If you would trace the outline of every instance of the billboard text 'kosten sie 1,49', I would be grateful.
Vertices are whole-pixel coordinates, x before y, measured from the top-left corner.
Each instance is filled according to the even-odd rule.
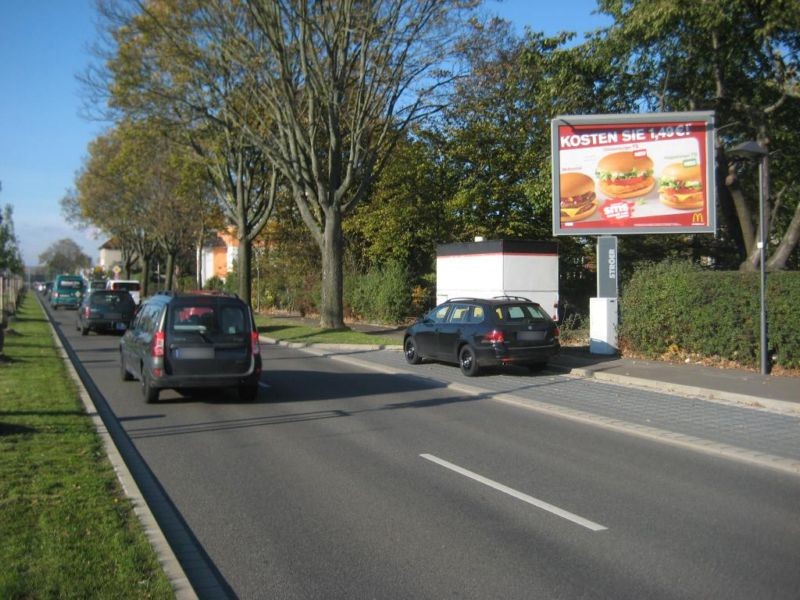
[[[713,113],[707,112],[620,115],[560,116],[552,121],[553,193],[553,230],[555,235],[605,235],[659,233],[714,233],[716,226],[714,169]]]

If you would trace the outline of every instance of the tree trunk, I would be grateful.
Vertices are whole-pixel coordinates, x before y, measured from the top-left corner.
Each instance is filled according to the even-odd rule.
[[[171,250],[167,252],[166,276],[165,287],[168,290],[174,290],[174,274],[175,258],[176,250]]]
[[[786,262],[800,241],[800,203],[798,203],[792,220],[777,249],[767,262],[767,270],[782,270],[786,268]]]
[[[338,208],[332,208],[326,211],[325,228],[322,242],[322,267],[323,265],[320,316],[320,326],[325,329],[344,329],[343,308],[343,243],[342,218]]]
[[[251,243],[247,238],[244,231],[240,228],[238,232],[238,275],[239,279],[238,284],[238,294],[246,303],[251,304],[252,285],[251,270]]]
[[[142,291],[141,296],[142,300],[150,295],[150,256],[142,256],[142,278],[141,285]]]

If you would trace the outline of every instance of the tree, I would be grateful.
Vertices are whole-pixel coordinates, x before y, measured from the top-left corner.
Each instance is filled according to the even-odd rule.
[[[14,229],[13,216],[13,210],[12,206],[7,204],[0,215],[0,271],[8,270],[12,273],[23,274],[24,266],[22,259]]]
[[[251,265],[252,242],[263,228],[273,211],[277,188],[277,176],[265,154],[248,140],[233,117],[235,111],[240,117],[247,112],[242,99],[242,67],[223,59],[221,47],[209,42],[208,32],[215,32],[216,23],[208,17],[215,10],[226,16],[239,4],[222,2],[208,6],[189,0],[149,0],[134,3],[135,11],[131,13],[116,10],[113,1],[101,4],[109,28],[115,40],[115,47],[107,54],[108,80],[104,82],[110,93],[110,104],[130,119],[158,119],[168,126],[174,140],[193,149],[202,162],[219,204],[238,238],[239,295],[250,302],[252,288]]]
[[[54,243],[38,256],[39,263],[46,266],[50,278],[57,274],[67,274],[76,273],[80,270],[91,266],[91,260],[89,256],[83,253],[80,247],[77,243],[67,237]]]
[[[392,147],[411,124],[439,108],[436,90],[450,81],[450,74],[435,69],[452,56],[454,37],[464,11],[476,3],[466,0],[396,0],[392,2],[289,1],[251,0],[242,12],[222,15],[224,27],[215,43],[224,50],[223,58],[245,75],[246,109],[239,123],[287,182],[305,224],[320,249],[322,260],[321,327],[343,328],[343,219],[357,206],[385,166]],[[251,117],[255,115],[264,119],[254,127]]]
[[[769,186],[773,193],[767,200],[768,247],[771,255],[767,266],[772,269],[784,269],[800,238],[800,158],[794,150],[800,142],[800,88],[800,5],[790,0],[757,1],[735,0],[700,2],[675,2],[671,0],[599,0],[600,11],[614,17],[614,24],[591,41],[591,47],[602,48],[612,58],[611,69],[636,86],[642,110],[714,110],[716,115],[718,154],[717,182],[724,234],[732,241],[743,269],[752,270],[758,266],[756,197],[757,185],[742,178],[730,162],[725,148],[747,139],[754,139],[770,151]]]

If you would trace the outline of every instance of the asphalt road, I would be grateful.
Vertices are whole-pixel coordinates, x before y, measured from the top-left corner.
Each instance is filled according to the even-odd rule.
[[[74,310],[54,313],[72,347],[185,523],[229,595],[244,598],[696,598],[800,598],[800,479],[501,403],[458,394],[424,379],[383,374],[278,346],[263,347],[265,386],[256,404],[241,403],[230,393],[185,398],[167,391],[158,405],[145,405],[136,382],[119,382],[117,336],[80,336],[73,327]],[[598,386],[598,394],[607,394],[612,386]]]

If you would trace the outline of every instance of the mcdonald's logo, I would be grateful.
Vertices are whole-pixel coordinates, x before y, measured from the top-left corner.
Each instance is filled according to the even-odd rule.
[[[699,212],[697,212],[692,214],[692,223],[703,224],[704,222],[704,217],[703,213]]]

